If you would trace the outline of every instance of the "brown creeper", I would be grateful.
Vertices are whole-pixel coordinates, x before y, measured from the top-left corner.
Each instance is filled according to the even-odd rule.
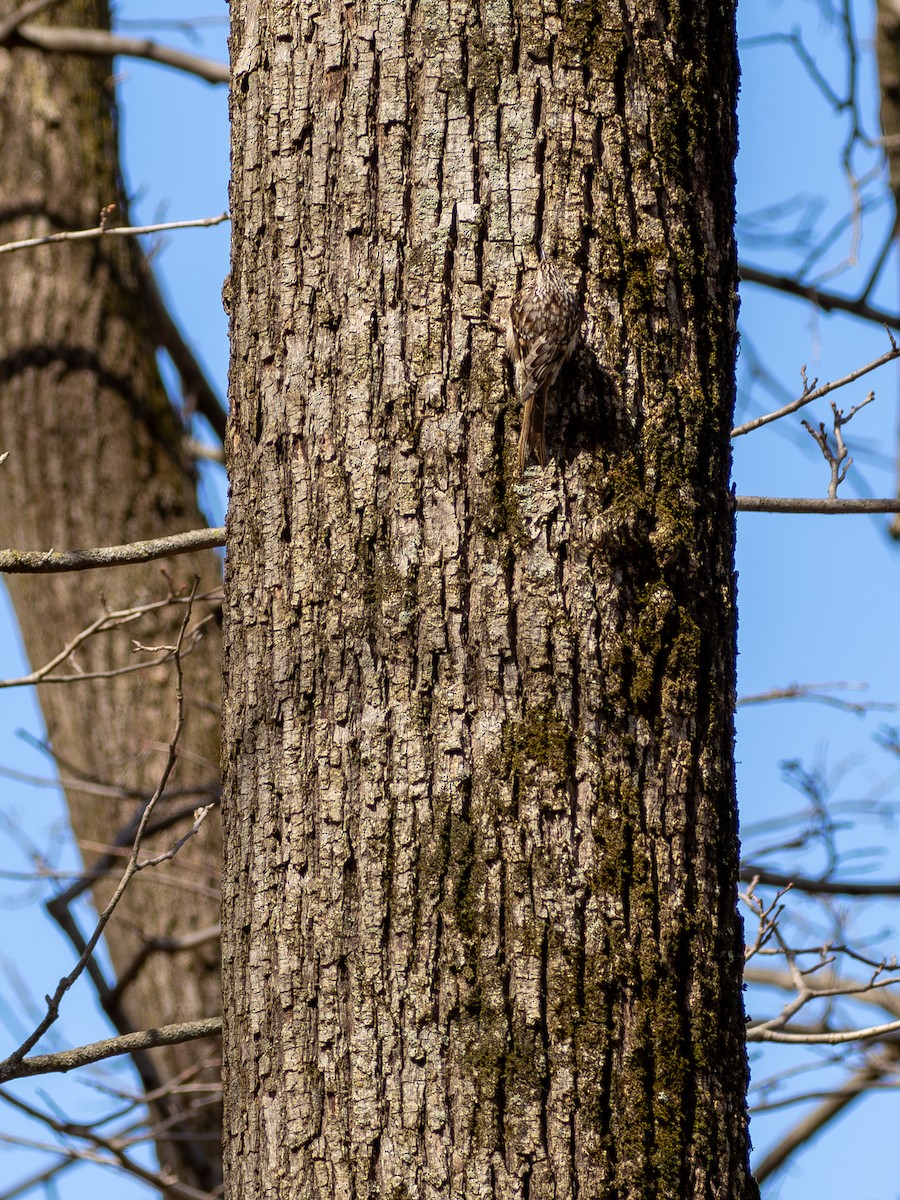
[[[515,295],[511,304],[506,336],[508,352],[516,369],[516,385],[523,404],[522,424],[518,452],[518,469],[522,472],[531,450],[542,467],[546,464],[545,427],[547,393],[578,341],[583,314],[579,299],[555,265],[542,257],[536,279],[530,287],[524,287]]]

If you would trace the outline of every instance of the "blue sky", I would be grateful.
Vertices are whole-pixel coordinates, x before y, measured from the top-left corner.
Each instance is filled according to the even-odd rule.
[[[876,701],[900,702],[897,623],[900,547],[885,536],[887,518],[745,515],[738,522],[740,625],[739,691],[746,695],[797,682],[862,681]],[[835,115],[786,43],[755,45],[754,38],[799,27],[822,72],[838,86],[845,72],[838,27],[828,19],[826,0],[745,1],[740,7],[743,69],[738,205],[745,216],[790,200],[793,214],[822,198],[816,228],[823,232],[847,210],[851,194],[837,164],[847,118]],[[882,879],[900,873],[893,809],[899,763],[877,747],[872,736],[900,715],[881,711],[858,718],[812,702],[750,707],[739,712],[737,749],[739,790],[748,849],[770,838],[758,824],[803,808],[805,800],[783,780],[782,762],[796,759],[833,780],[838,802],[877,796],[882,805],[858,829],[840,833],[845,850],[881,849],[881,858],[861,858],[846,870]],[[226,92],[161,67],[130,60],[118,62],[124,154],[135,219],[147,221],[202,217],[227,208],[228,140]],[[813,313],[807,305],[746,284],[742,289],[741,418],[778,406],[750,376],[758,359],[789,397],[800,393],[800,367],[822,380],[840,377],[886,350],[885,332],[850,318]],[[897,1195],[897,1163],[883,1148],[900,1115],[896,1096],[890,1094],[863,1101],[784,1173],[769,1193],[789,1200],[851,1188],[856,1200]],[[219,294],[228,266],[228,226],[158,238],[155,261],[167,296],[217,386],[225,393],[228,333]],[[69,951],[35,902],[41,892],[21,880],[0,876],[3,936],[0,952],[0,1027],[9,1038],[26,1029],[32,1017],[21,995],[42,996],[69,967]],[[798,421],[830,419],[827,400],[804,413],[737,441],[733,479],[742,494],[825,495],[826,467]],[[875,388],[876,398],[845,430],[856,463],[843,494],[891,495],[895,489],[898,415],[896,367],[888,367],[834,396],[847,409]],[[29,846],[9,832],[15,825],[58,866],[73,865],[57,792],[8,779],[0,787],[0,872],[28,872]],[[172,30],[152,30],[153,35],[225,61],[225,4],[217,0],[119,0],[118,19],[212,17],[221,23],[199,25],[200,42],[192,45]],[[0,764],[46,778],[48,762],[17,735],[20,729],[39,737],[42,725],[31,695],[0,690]],[[61,1046],[92,1040],[109,1032],[85,985],[70,1000],[54,1035]],[[78,1167],[60,1179],[57,1195],[72,1200],[89,1185],[96,1200],[147,1194],[123,1179]],[[858,0],[850,6],[859,23],[862,114],[870,132],[878,134],[871,57],[871,4]],[[886,214],[875,211],[865,222],[859,265],[829,279],[828,286],[852,294],[877,248]],[[743,220],[742,257],[753,265],[790,272],[803,255],[754,241],[751,220]],[[82,1114],[99,1100],[77,1079],[52,1079],[40,1084],[60,1104]],[[0,614],[0,676],[23,670],[19,642],[4,597]],[[754,1143],[763,1153],[798,1115],[792,1109],[754,1120]],[[887,930],[883,948],[897,951],[896,914],[885,907],[869,911],[854,931]],[[0,1187],[28,1174],[38,1160],[0,1146]],[[204,503],[211,521],[221,522],[224,497],[221,474],[212,469],[204,483]],[[794,1051],[754,1056],[755,1079],[803,1058]],[[893,258],[873,299],[892,309],[898,306],[897,265]],[[845,231],[819,265],[822,274],[843,262],[852,241]],[[774,998],[750,992],[747,1004],[755,1017],[771,1010]],[[9,1112],[0,1109],[0,1130],[25,1129]],[[860,173],[877,161],[876,151],[859,154]],[[810,873],[822,867],[821,857],[812,852],[804,862]],[[820,916],[804,913],[811,929],[825,927]]]
[[[900,546],[887,538],[885,517],[780,516],[745,514],[738,518],[740,694],[756,693],[797,682],[858,681],[868,684],[870,699],[896,703],[900,697],[896,620]],[[840,26],[828,17],[828,4],[803,0],[739,5],[742,69],[738,179],[742,262],[790,275],[804,258],[787,244],[765,246],[754,240],[748,215],[785,202],[822,204],[815,230],[823,234],[849,210],[852,194],[838,163],[850,116],[836,113],[786,43],[758,44],[754,39],[799,29],[821,72],[838,91],[847,81]],[[768,831],[755,834],[757,824],[807,808],[805,798],[784,782],[780,763],[794,759],[830,780],[837,805],[869,800],[869,811],[856,828],[840,831],[837,844],[848,857],[845,876],[887,879],[900,871],[895,823],[897,761],[872,741],[883,726],[900,723],[897,713],[877,712],[858,718],[810,702],[754,707],[739,711],[737,749],[739,792],[746,850],[772,840]],[[852,318],[816,313],[806,304],[749,284],[742,287],[739,420],[783,403],[751,382],[757,358],[791,399],[802,391],[800,368],[822,381],[839,378],[889,349],[885,331]],[[795,1159],[769,1190],[784,1200],[850,1190],[857,1199],[897,1195],[897,1159],[885,1149],[900,1112],[895,1093],[864,1099]],[[827,468],[799,420],[831,422],[828,399],[780,423],[736,441],[733,475],[739,494],[824,496]],[[848,411],[874,389],[877,399],[855,416],[844,432],[856,461],[841,492],[845,495],[896,495],[897,373],[893,364],[833,395],[838,405]],[[847,229],[807,276],[849,296],[856,293],[878,251],[890,212],[885,207],[866,216],[856,265],[842,266],[854,246]],[[878,136],[870,3],[850,4],[860,42],[860,114],[869,133]],[[897,953],[896,910],[875,905],[858,917],[841,902],[855,939],[883,931],[880,953]],[[801,1111],[789,1108],[754,1120],[752,1132],[757,1155],[776,1142]],[[830,1055],[781,1049],[752,1055],[754,1078]],[[787,904],[808,926],[807,938],[825,937],[830,926],[817,907],[788,896]],[[898,307],[896,255],[890,260],[872,300],[895,311]],[[754,1017],[770,1014],[783,998],[750,991],[747,1006]],[[774,1095],[822,1087],[829,1076],[799,1076]],[[859,150],[855,162],[858,176],[879,163],[877,150]],[[812,851],[801,860],[810,875],[824,868],[824,855]],[[884,1018],[848,1013],[867,1024]],[[793,857],[782,853],[774,862],[787,865]]]

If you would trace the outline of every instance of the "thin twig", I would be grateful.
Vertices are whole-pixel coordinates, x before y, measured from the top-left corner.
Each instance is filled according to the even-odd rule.
[[[97,671],[76,671],[69,674],[52,674],[52,668],[69,656],[96,630],[89,629],[78,635],[52,662],[26,676],[8,679],[0,679],[0,689],[4,689],[41,684],[60,684],[64,685],[115,678],[128,674],[164,665],[173,660],[173,651],[166,647],[154,658],[124,666]],[[200,642],[202,628],[214,620],[213,614],[209,614],[196,625],[191,632],[191,644],[182,650],[182,657],[186,657],[196,649]],[[144,648],[135,644],[135,650]]]
[[[115,1169],[130,1177],[135,1177],[148,1184],[161,1194],[174,1200],[210,1200],[210,1193],[206,1190],[201,1191],[193,1187],[148,1169],[130,1159],[122,1152],[116,1148],[112,1140],[100,1138],[95,1135],[88,1140],[108,1153],[68,1144],[62,1148],[62,1152],[70,1162],[86,1162]],[[58,1138],[52,1143],[45,1143],[18,1135],[0,1134],[0,1142],[11,1144],[16,1147],[57,1154],[61,1152]]]
[[[95,928],[73,970],[59,982],[53,996],[46,996],[47,1012],[34,1030],[25,1040],[0,1066],[0,1080],[10,1077],[25,1057],[57,1020],[61,1001],[91,961],[95,949],[121,898],[140,866],[140,852],[143,838],[154,810],[164,793],[166,785],[177,760],[177,748],[185,720],[182,670],[180,652],[191,615],[191,607],[187,606],[175,644],[176,698],[177,712],[174,731],[168,745],[167,757],[155,790],[144,809],[135,835],[129,860],[111,898],[99,916]],[[199,580],[195,577],[191,598],[196,595]]]
[[[846,682],[795,684],[780,688],[773,688],[764,693],[750,694],[739,696],[736,702],[738,707],[771,702],[798,700],[805,700],[822,704],[860,715],[873,711],[895,711],[898,707],[897,703],[870,701],[850,701],[830,693],[843,690],[868,691],[868,684]]]
[[[66,1156],[58,1159],[48,1167],[43,1169],[32,1175],[18,1181],[9,1188],[0,1193],[0,1200],[15,1200],[36,1190],[39,1185],[49,1183],[65,1170],[78,1164],[76,1159]]]
[[[70,551],[38,551],[0,550],[0,573],[50,573],[74,571],[146,562],[165,557],[223,546],[225,542],[225,527],[217,527],[193,530],[178,534],[121,545]]]
[[[201,807],[195,811],[193,825],[187,832],[177,839],[169,849],[151,858],[143,859],[138,862],[137,869],[140,870],[159,865],[164,862],[173,860],[180,850],[192,837],[196,836],[210,812],[217,806],[211,803]]]
[[[831,406],[833,414],[833,431],[837,451],[832,451],[824,425],[821,421],[817,430],[806,420],[800,422],[816,442],[829,466],[830,474],[828,497],[833,500],[837,498],[837,489],[845,479],[848,471],[854,460],[849,453],[843,438],[842,429],[860,409],[874,400],[874,392],[870,392],[864,401],[852,408],[847,415],[832,401]]]
[[[61,242],[92,240],[113,236],[137,236],[174,230],[214,227],[228,220],[230,215],[226,212],[213,217],[155,224],[143,226],[129,226],[111,227],[103,225],[84,230],[66,231],[18,241],[0,245],[0,254],[5,254]]]

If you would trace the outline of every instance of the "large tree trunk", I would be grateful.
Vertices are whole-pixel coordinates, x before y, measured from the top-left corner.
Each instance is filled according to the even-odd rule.
[[[181,430],[158,375],[144,296],[140,250],[118,238],[52,246],[0,258],[0,450],[10,453],[0,472],[0,544],[37,549],[107,545],[193,528],[204,523],[197,507],[193,475],[180,450]],[[127,220],[117,166],[110,63],[18,49],[0,52],[0,143],[4,149],[0,193],[0,233],[3,241],[98,225],[101,209],[116,201]],[[131,824],[159,778],[175,723],[174,675],[170,667],[39,690],[50,741],[64,776],[73,829],[89,864]],[[133,976],[120,996],[103,997],[120,1028],[143,1028],[217,1013],[220,1003],[217,938],[220,835],[214,819],[167,866],[143,872],[133,881],[106,935],[118,976]],[[145,566],[51,577],[12,577],[9,585],[31,663],[39,667],[103,612],[166,597],[159,562]],[[187,816],[145,848],[166,849],[192,825],[191,809],[217,795],[220,634],[214,621],[185,663],[187,719],[178,766],[168,785],[181,794],[156,812],[161,818],[180,808]],[[159,1147],[162,1163],[192,1185],[212,1189],[221,1177],[215,1067],[204,1072],[209,1091],[189,1117],[190,1100],[163,1096],[156,1111],[170,1122]],[[87,673],[132,665],[131,638],[150,644],[172,643],[183,613],[175,608],[86,644],[77,654],[77,669]],[[219,1055],[208,1042],[161,1050],[142,1060],[145,1083],[164,1083]],[[221,573],[214,553],[206,553],[166,563],[175,586],[200,576],[200,590],[216,590]],[[109,19],[103,0],[83,0],[56,6],[51,19],[63,24],[106,25]],[[105,903],[125,861],[119,858],[112,875],[94,888],[98,903]],[[7,0],[0,7],[6,17],[19,3]],[[185,937],[194,948],[176,949]]]
[[[224,983],[226,1188],[231,1197],[732,1197],[755,1194],[748,1172],[732,734],[735,628],[728,434],[733,401],[736,260],[732,233],[736,46],[731,3],[566,2],[558,19],[530,0],[513,6],[325,2],[310,8],[267,0],[232,0],[233,238],[229,555],[226,574]],[[538,242],[587,299],[589,336],[550,396],[546,468],[515,469],[519,420],[501,334],[513,288],[535,268]]]

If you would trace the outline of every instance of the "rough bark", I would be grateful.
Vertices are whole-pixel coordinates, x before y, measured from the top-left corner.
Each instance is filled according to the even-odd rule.
[[[192,472],[180,453],[180,428],[158,374],[146,307],[140,250],[121,238],[98,243],[67,243],[0,258],[0,448],[10,454],[0,470],[0,541],[9,547],[62,549],[125,542],[201,526]],[[103,207],[118,202],[117,220],[128,217],[118,175],[110,63],[24,49],[0,50],[1,241],[96,225]],[[139,1029],[219,1012],[220,988],[216,937],[221,832],[213,818],[169,865],[140,873],[125,896],[106,938],[123,990],[103,997],[120,1029]],[[158,781],[175,721],[174,676],[171,667],[39,690],[52,750],[71,784],[66,790],[73,830],[90,865],[133,820]],[[142,566],[47,577],[14,577],[8,583],[30,660],[39,667],[103,612],[165,597],[167,588],[158,562]],[[187,815],[146,849],[168,849],[191,825],[190,809],[217,797],[220,637],[215,621],[186,662],[187,719],[179,762],[168,786],[181,794],[157,811],[161,818],[181,807]],[[215,1067],[202,1073],[210,1090],[187,1122],[178,1124],[192,1104],[175,1096],[161,1099],[156,1114],[172,1120],[159,1146],[161,1160],[185,1182],[211,1189],[221,1177]],[[76,659],[83,673],[132,665],[131,638],[150,644],[172,643],[183,612],[172,609],[87,644]],[[147,1084],[157,1075],[162,1084],[219,1056],[214,1043],[194,1043],[155,1052],[142,1060]],[[213,552],[165,563],[176,587],[199,574],[202,589],[216,589],[221,573]],[[49,19],[65,24],[105,25],[109,18],[102,0],[58,4]],[[190,949],[174,950],[181,938],[212,927],[213,936]],[[123,860],[94,892],[98,904],[106,902]],[[7,0],[0,7],[3,17],[18,6]]]
[[[226,1190],[231,1197],[749,1197],[737,856],[732,750],[734,644],[733,517],[728,487],[735,339],[733,173],[736,64],[733,4],[622,0],[564,4],[558,15],[531,3],[302,3],[232,2],[233,241],[229,547],[225,619],[225,870],[223,912]],[[518,422],[501,334],[509,302],[541,243],[581,292],[592,315],[586,344],[560,377],[548,417],[548,467],[515,470]]]

